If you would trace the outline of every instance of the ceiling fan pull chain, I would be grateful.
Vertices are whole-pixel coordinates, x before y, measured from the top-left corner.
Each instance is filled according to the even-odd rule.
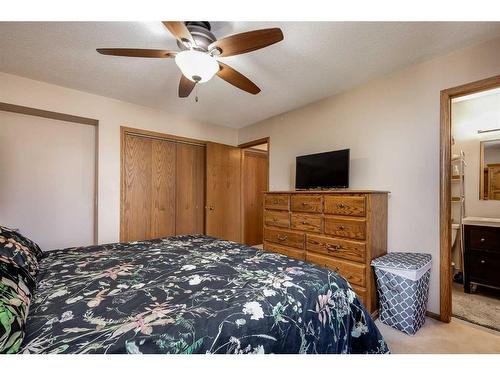
[[[196,90],[195,97],[195,101],[197,104],[198,100],[198,86],[200,85],[196,85],[195,90]]]

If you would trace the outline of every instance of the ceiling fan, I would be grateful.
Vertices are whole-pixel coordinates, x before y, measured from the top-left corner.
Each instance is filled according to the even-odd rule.
[[[256,30],[233,35],[218,39],[211,32],[211,26],[209,22],[191,21],[187,22],[163,21],[165,26],[174,36],[181,51],[176,51],[149,49],[135,49],[113,48],[96,49],[101,54],[108,55],[132,57],[159,58],[174,58],[177,65],[182,73],[180,81],[178,95],[182,98],[188,97],[196,84],[207,82],[216,74],[224,80],[240,89],[255,95],[260,92],[260,88],[242,74],[217,59],[221,57],[226,57],[246,53],[263,48],[283,40],[283,34],[280,28],[272,28]]]

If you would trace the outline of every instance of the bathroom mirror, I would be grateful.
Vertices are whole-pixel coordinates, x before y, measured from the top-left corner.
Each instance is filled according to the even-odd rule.
[[[480,199],[485,200],[500,200],[500,139],[493,140],[483,141],[480,144],[480,156],[481,154],[480,163]]]

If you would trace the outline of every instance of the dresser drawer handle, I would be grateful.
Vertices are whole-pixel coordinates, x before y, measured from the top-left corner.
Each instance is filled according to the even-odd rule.
[[[308,225],[311,224],[307,221],[302,221],[301,223],[304,225]]]
[[[343,203],[339,203],[338,205],[337,203],[337,208],[341,208],[341,209],[346,207]]]
[[[482,243],[486,242],[485,241],[485,238],[481,238],[480,241]]]
[[[277,237],[279,241],[283,241],[287,240],[287,236],[286,235],[282,236],[278,235],[278,237]]]
[[[481,260],[480,262],[481,264],[485,264],[487,262],[485,260]]]
[[[348,229],[344,226],[342,225],[338,225],[340,226],[337,226],[337,229],[342,231],[343,230]]]
[[[333,270],[334,272],[339,273],[340,270],[339,267],[335,267]],[[328,268],[330,268],[328,264],[326,262],[325,264],[324,262],[323,267]]]
[[[302,204],[301,202],[302,206],[307,206],[310,204],[306,202],[302,202]]]
[[[328,251],[336,251],[342,249],[342,246],[336,244],[336,245],[327,244],[326,247]]]
[[[279,220],[275,217],[272,218],[273,222],[275,222]]]
[[[280,202],[276,199],[274,199],[273,202],[273,204],[277,204]]]

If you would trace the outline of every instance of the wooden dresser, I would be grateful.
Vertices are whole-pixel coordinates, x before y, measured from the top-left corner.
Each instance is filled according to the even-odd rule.
[[[372,259],[387,253],[387,204],[388,192],[361,190],[334,190],[332,191],[290,191],[265,193],[264,206],[264,249],[323,266],[334,270],[347,279],[370,313],[377,313],[377,299],[375,279],[370,263]]]

